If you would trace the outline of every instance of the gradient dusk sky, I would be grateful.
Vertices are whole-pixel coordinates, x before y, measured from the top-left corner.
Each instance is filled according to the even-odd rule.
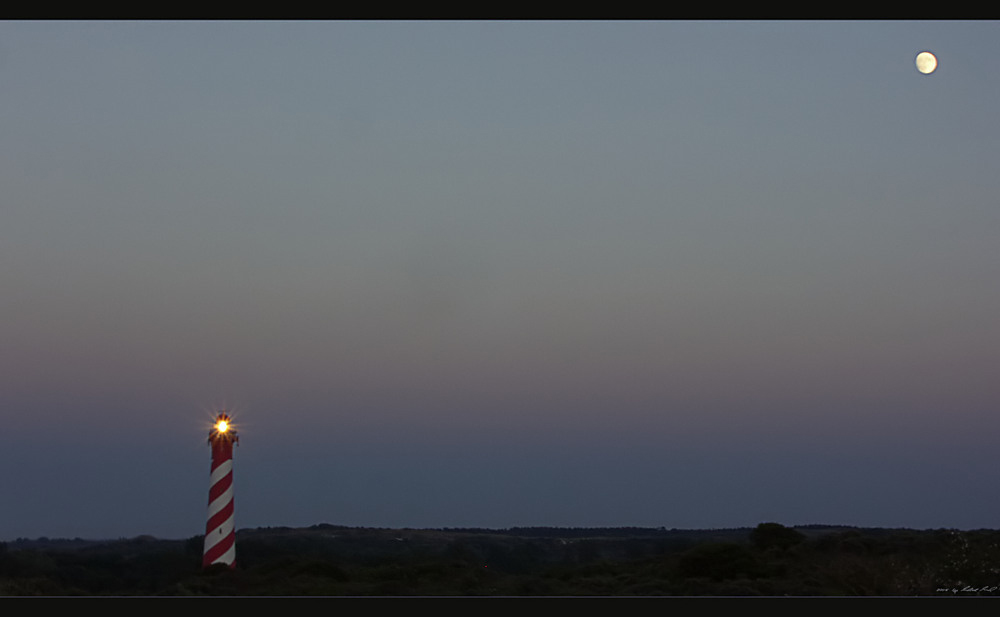
[[[369,527],[650,526],[696,528],[752,526],[762,522],[926,528],[1000,528],[1000,22],[931,21],[35,22],[0,23],[0,541],[23,537],[190,537],[204,532],[209,476],[208,430],[214,409],[231,408],[241,438],[234,457],[236,528],[327,523]],[[913,61],[925,49],[938,55],[938,71],[921,75]]]

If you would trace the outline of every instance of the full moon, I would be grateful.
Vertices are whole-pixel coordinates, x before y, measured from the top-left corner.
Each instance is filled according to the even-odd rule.
[[[937,67],[937,60],[934,54],[925,51],[918,54],[915,61],[918,71],[923,74],[929,74],[934,72]]]

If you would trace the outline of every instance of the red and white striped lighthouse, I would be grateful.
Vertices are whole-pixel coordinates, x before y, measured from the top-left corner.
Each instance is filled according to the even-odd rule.
[[[218,563],[226,564],[231,568],[235,567],[235,531],[234,522],[232,452],[234,443],[238,441],[237,433],[233,428],[231,418],[224,410],[218,414],[215,424],[208,435],[212,451],[208,514],[204,545],[203,564],[205,568]]]

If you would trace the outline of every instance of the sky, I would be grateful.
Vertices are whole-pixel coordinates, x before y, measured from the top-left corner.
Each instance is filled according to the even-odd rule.
[[[1000,71],[1000,21],[360,21],[4,21],[0,34],[0,541],[21,537],[188,538],[205,532],[210,460],[207,433],[216,410],[231,410],[240,439],[233,458],[236,528],[329,524],[402,528],[545,526],[707,528],[756,526],[760,522],[923,528],[996,528],[1000,523],[1000,253]],[[924,49],[938,55],[937,71],[921,75],[913,60]]]

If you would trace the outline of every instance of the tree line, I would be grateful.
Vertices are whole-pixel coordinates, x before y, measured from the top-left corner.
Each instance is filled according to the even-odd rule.
[[[0,543],[0,595],[85,596],[588,596],[863,596],[1000,595],[1000,532],[992,530],[961,531],[955,530],[864,529],[844,527],[789,527],[776,523],[763,523],[754,528],[728,530],[515,528],[503,530],[467,529],[380,529],[322,525],[305,528],[258,528],[237,533],[237,567],[201,568],[202,535],[183,540],[159,540],[148,536],[104,542],[40,540]]]

